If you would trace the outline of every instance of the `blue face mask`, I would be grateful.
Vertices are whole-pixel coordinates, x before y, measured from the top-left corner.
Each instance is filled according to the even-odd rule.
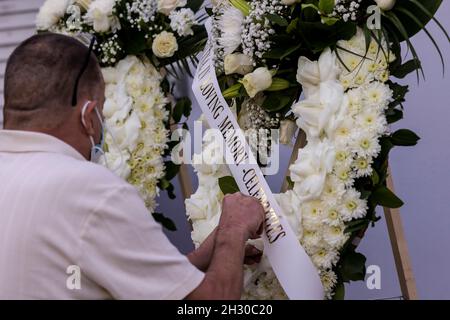
[[[101,116],[97,108],[95,108],[95,111],[101,125],[101,135],[100,142],[96,145],[94,139],[91,135],[89,138],[92,146],[91,149],[90,157],[90,161],[97,163],[98,163],[102,155],[104,155],[104,151],[103,150],[105,138],[104,131],[104,124]],[[82,110],[81,116],[83,125],[86,127],[86,125],[84,121],[84,116],[86,109],[91,101],[88,101],[84,106]]]

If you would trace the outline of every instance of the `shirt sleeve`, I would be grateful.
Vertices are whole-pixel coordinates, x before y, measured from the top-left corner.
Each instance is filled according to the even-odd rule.
[[[115,187],[99,204],[86,223],[81,236],[81,273],[110,293],[113,298],[118,299],[183,299],[199,285],[204,277],[204,273],[191,264],[189,260],[174,247],[162,231],[162,227],[153,219],[136,190],[131,186]]]

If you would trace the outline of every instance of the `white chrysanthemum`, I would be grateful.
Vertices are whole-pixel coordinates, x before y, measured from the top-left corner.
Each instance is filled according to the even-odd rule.
[[[361,194],[354,189],[349,189],[344,196],[342,202],[340,209],[343,221],[350,221],[354,219],[358,219],[365,216],[367,212],[367,202],[361,198]]]
[[[392,98],[392,92],[389,86],[377,81],[374,81],[364,89],[364,99],[367,104],[372,107],[378,110],[382,111],[387,108],[389,103]]]
[[[271,267],[269,262],[266,256],[263,256],[259,265],[255,267],[245,267],[244,272],[244,291],[242,299],[249,300],[276,300],[287,299],[287,297]]]
[[[322,239],[319,230],[313,230],[303,229],[303,237],[301,238],[301,242],[304,247],[305,251],[310,255],[311,255],[320,243]]]
[[[322,222],[327,225],[332,226],[336,226],[334,227],[340,226],[342,225],[342,221],[341,216],[338,210],[334,207],[330,207],[325,211],[323,220]]]
[[[301,204],[302,224],[305,229],[312,230],[316,230],[321,226],[324,215],[325,207],[321,201],[317,200],[308,201]]]
[[[186,36],[194,34],[192,27],[197,24],[194,13],[191,9],[187,8],[183,8],[176,11],[172,11],[169,16],[170,20],[170,25],[173,31],[177,32],[181,36]]]
[[[339,260],[339,251],[337,250],[331,249],[327,247],[322,247],[315,250],[315,251],[311,258],[312,258],[313,263],[318,267],[322,269],[331,269]]]
[[[339,200],[345,192],[345,185],[339,178],[334,175],[328,175],[326,179],[325,184],[322,195],[323,200],[326,205],[326,206],[330,207],[336,205]]]
[[[380,135],[384,134],[387,130],[387,122],[385,116],[378,111],[370,108],[367,108],[357,116],[355,120],[358,127],[365,131],[370,132],[376,135]]]
[[[321,279],[323,287],[324,287],[325,296],[327,299],[331,299],[334,288],[336,286],[337,282],[337,276],[333,271],[329,270],[325,271],[322,271],[320,274]]]
[[[372,163],[373,163],[373,159],[369,157],[370,158],[359,158],[355,159],[352,165],[355,172],[356,172],[356,176],[357,178],[362,177],[369,176],[372,174],[373,170]]]
[[[337,164],[335,165],[344,166],[348,166],[352,163],[353,159],[353,155],[346,145],[342,145],[336,151],[336,160]]]
[[[348,102],[349,100],[348,106],[350,113],[351,117],[357,114],[362,110],[363,106],[363,90],[360,88],[355,88],[357,89],[352,89],[347,92]]]
[[[339,225],[341,226],[324,226],[322,230],[323,230],[323,238],[326,243],[332,248],[339,250],[342,246],[348,239],[349,235],[344,233],[345,226],[343,225]]]
[[[354,121],[352,118],[346,117],[339,124],[334,132],[333,141],[334,144],[336,149],[346,148],[350,142],[351,142],[354,131],[354,125],[355,127]]]
[[[381,151],[381,147],[378,140],[378,136],[376,134],[369,132],[360,131],[355,134],[352,145],[352,150],[356,153],[361,157],[376,157],[379,153]]]
[[[52,30],[52,29],[66,13],[68,6],[73,3],[73,0],[47,0],[40,9],[38,14],[36,18],[36,25],[38,30]]]
[[[353,185],[355,177],[355,175],[350,165],[337,163],[334,169],[334,173],[337,178],[347,187]]]
[[[242,27],[244,21],[244,17],[242,12],[234,7],[230,6],[226,6],[221,12],[221,15],[217,19],[218,28],[221,32],[218,42],[219,46],[223,49],[224,56],[232,53],[241,45],[241,41]]]

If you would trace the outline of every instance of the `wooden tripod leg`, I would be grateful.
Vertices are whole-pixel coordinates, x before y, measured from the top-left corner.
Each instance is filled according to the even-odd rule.
[[[192,183],[187,166],[186,164],[181,164],[179,171],[179,180],[183,197],[184,199],[185,200],[191,197],[193,193]]]
[[[403,226],[399,209],[384,208],[385,217],[396,266],[399,282],[403,297],[408,300],[417,300],[418,298],[415,280],[412,269],[407,243],[404,232]],[[390,169],[389,168],[387,181],[387,185],[390,190],[394,191],[394,187]]]
[[[290,160],[284,176],[284,178],[280,192],[282,193],[286,192],[289,188],[289,184],[286,178],[290,176],[290,174],[289,167],[295,162],[298,156],[298,150],[306,145],[306,135],[303,130],[299,130],[295,144],[293,148],[293,152],[291,154]]]

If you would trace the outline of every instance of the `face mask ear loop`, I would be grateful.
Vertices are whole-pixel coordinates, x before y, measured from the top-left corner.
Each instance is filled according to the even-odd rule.
[[[85,128],[87,127],[86,124],[84,117],[86,110],[88,106],[91,101],[87,101],[83,107],[81,113],[81,119],[82,123]]]

